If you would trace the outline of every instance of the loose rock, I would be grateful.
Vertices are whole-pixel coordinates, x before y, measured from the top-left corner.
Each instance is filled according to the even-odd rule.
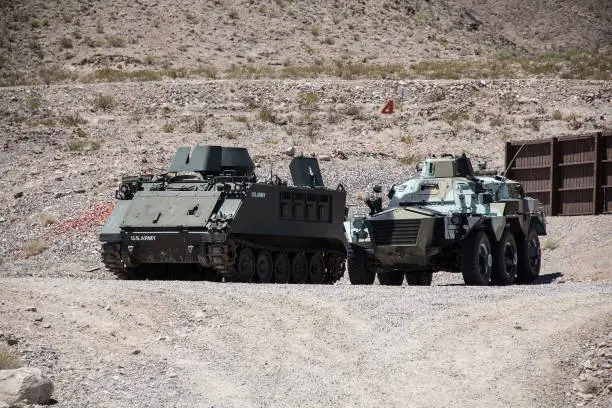
[[[43,376],[40,369],[28,367],[17,368],[19,369],[5,370],[0,370],[0,401],[6,402],[9,406],[25,399],[28,403],[35,404],[45,404],[50,400],[53,390],[53,384],[47,377]]]

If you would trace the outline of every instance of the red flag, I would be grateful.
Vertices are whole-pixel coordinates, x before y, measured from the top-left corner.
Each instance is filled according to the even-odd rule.
[[[394,112],[394,105],[393,100],[388,100],[388,101],[384,106],[381,112],[381,114],[393,114]]]

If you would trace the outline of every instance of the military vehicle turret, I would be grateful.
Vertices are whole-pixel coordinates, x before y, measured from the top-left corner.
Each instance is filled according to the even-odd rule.
[[[297,156],[289,165],[294,187],[275,176],[264,182],[258,182],[254,172],[255,166],[246,149],[227,147],[198,145],[193,148],[181,146],[176,153],[166,174],[125,177],[116,193],[117,204],[101,231],[102,259],[108,270],[121,279],[201,279],[221,281],[295,283],[333,283],[343,276],[347,245],[343,224],[346,216],[346,193],[340,184],[336,190],[324,187],[317,159]]]
[[[539,236],[546,234],[545,216],[540,203],[535,199],[526,197],[520,184],[501,175],[475,175],[469,158],[464,155],[456,156],[446,154],[440,157],[428,157],[422,165],[420,177],[392,186],[388,194],[389,204],[383,209],[380,186],[374,188],[376,195],[365,200],[370,210],[369,215],[355,217],[345,223],[345,228],[350,236],[348,255],[349,278],[353,284],[373,284],[376,275],[382,285],[402,285],[404,277],[409,285],[430,285],[433,271],[461,272],[467,285],[530,283],[539,275],[541,260]]]

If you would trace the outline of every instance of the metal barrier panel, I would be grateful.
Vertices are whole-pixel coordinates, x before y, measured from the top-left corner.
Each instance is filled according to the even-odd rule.
[[[612,131],[606,131],[577,136],[557,137],[541,140],[506,142],[506,167],[510,165],[507,176],[522,183],[526,194],[542,201],[547,215],[576,215],[606,213],[612,213]],[[516,159],[511,163],[516,154]]]
[[[589,135],[587,136],[569,137],[557,139],[558,149],[558,160],[557,167],[552,169],[558,174],[556,187],[559,213],[563,215],[576,215],[595,214],[595,192],[596,188],[595,181],[596,152],[595,148],[597,135]]]
[[[612,213],[612,131],[601,135],[600,149],[601,153],[601,171],[600,184],[601,188],[600,192],[601,196],[602,208],[602,213]]]

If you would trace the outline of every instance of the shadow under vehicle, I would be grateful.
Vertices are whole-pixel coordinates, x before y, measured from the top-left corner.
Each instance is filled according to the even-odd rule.
[[[369,216],[354,217],[344,225],[349,236],[348,265],[349,278],[353,284],[373,284],[376,276],[382,285],[401,285],[404,279],[411,285],[431,285],[433,271],[461,272],[467,285],[530,283],[538,277],[541,264],[541,252],[539,236],[546,234],[545,214],[538,200],[524,196],[522,185],[501,175],[476,175],[468,157],[445,154],[438,158],[434,156],[426,158],[421,168],[421,176],[393,186],[388,193],[389,206],[382,209],[381,187],[375,187],[375,195],[365,200],[370,210]]]
[[[202,279],[220,281],[332,284],[343,276],[347,245],[343,224],[346,216],[346,192],[340,184],[336,190],[324,187],[317,159],[298,156],[289,164],[294,187],[274,175],[265,182],[257,182],[254,163],[245,148],[197,145],[193,148],[181,146],[176,153],[166,174],[125,177],[116,193],[117,203],[100,234],[102,245],[102,259],[108,270],[121,279]]]

